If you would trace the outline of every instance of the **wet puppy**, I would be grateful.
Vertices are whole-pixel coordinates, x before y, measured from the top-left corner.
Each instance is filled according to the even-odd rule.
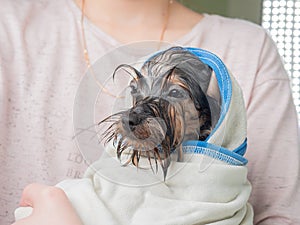
[[[212,126],[212,116],[208,100],[205,92],[208,86],[212,71],[208,66],[199,60],[196,56],[184,49],[179,47],[175,47],[159,53],[147,61],[142,67],[140,71],[129,65],[120,65],[114,72],[124,68],[133,78],[130,83],[131,95],[133,100],[132,107],[127,110],[116,113],[99,123],[112,122],[106,131],[104,137],[106,142],[113,141],[117,151],[117,155],[120,160],[123,153],[129,156],[124,165],[131,163],[138,167],[141,157],[148,159],[151,166],[155,163],[156,169],[159,163],[161,166],[165,180],[170,162],[170,156],[173,151],[177,151],[178,156],[177,160],[182,162],[183,158],[181,144],[187,140],[205,140],[211,132]]]

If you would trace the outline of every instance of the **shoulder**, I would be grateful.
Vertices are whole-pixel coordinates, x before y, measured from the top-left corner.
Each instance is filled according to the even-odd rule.
[[[218,53],[225,59],[231,58],[235,62],[250,64],[257,67],[258,70],[262,63],[265,63],[265,59],[271,57],[280,61],[281,59],[278,53],[278,50],[276,45],[267,31],[261,26],[245,20],[225,17],[216,15],[205,15],[203,21],[203,26],[201,31],[206,34],[202,34],[207,41],[207,45]]]
[[[49,5],[51,1],[45,0],[38,0],[40,1],[35,0],[31,1],[11,0],[1,0],[0,17],[4,17],[7,19],[17,19],[21,20],[22,19],[30,14],[40,11],[42,11]],[[5,22],[9,22],[8,20]]]
[[[0,15],[0,21],[2,28],[9,29],[25,28],[23,27],[29,25],[33,22],[44,21],[48,19],[57,17],[67,11],[66,7],[67,0],[58,1],[44,0],[34,0],[30,1],[14,0],[1,0]]]
[[[16,0],[1,0],[0,15],[0,32],[1,36],[0,45],[0,50],[5,52],[5,48],[8,48],[8,45],[19,47],[22,45],[27,44],[28,41],[33,43],[34,41],[47,40],[50,34],[60,29],[67,27],[68,19],[66,18],[72,18],[72,12],[66,7],[70,6],[66,3],[70,0],[53,1],[49,0],[34,0],[30,1]]]
[[[222,34],[225,37],[229,37],[233,38],[234,37],[238,37],[246,39],[249,39],[254,38],[255,40],[259,39],[264,38],[267,34],[266,30],[259,25],[252,22],[236,18],[230,18],[217,15],[204,14],[204,17],[203,22],[207,25],[214,29],[218,30],[218,33]]]
[[[266,30],[262,27],[251,22],[239,19],[229,18],[217,15],[204,14],[204,18],[200,23],[193,35],[193,44],[197,46],[205,49],[214,53],[221,58],[228,68],[233,74],[243,89],[246,100],[250,100],[253,88],[270,80],[283,80],[287,82],[288,78],[283,66],[282,60],[278,52],[276,45]]]
[[[203,14],[203,17],[191,32],[190,32],[184,37],[183,44],[194,45],[211,51],[217,54],[222,57],[228,56],[228,54],[237,54],[245,56],[247,55],[247,59],[252,57],[248,53],[249,51],[257,53],[261,52],[265,47],[266,44],[271,44],[276,49],[274,44],[267,31],[261,26],[245,20],[233,18],[229,18],[217,15]],[[258,59],[259,55],[253,53],[253,60]]]

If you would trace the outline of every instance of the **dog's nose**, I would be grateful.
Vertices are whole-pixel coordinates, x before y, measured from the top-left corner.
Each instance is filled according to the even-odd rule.
[[[137,107],[135,108],[130,112],[129,117],[129,126],[132,127],[136,126],[142,123],[142,122],[145,118],[145,115],[143,113],[144,111],[142,107]]]
[[[133,131],[137,125],[141,124],[146,117],[145,117],[143,108],[141,107],[137,107],[133,109],[129,112],[129,113],[128,117],[122,119],[123,126],[126,127],[130,128],[131,131]]]

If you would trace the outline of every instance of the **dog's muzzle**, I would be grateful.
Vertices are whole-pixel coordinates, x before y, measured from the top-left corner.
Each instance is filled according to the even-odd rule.
[[[171,122],[167,120],[168,116],[162,114],[164,108],[168,104],[166,100],[159,98],[148,98],[139,102],[133,107],[128,110],[129,111],[124,112],[120,119],[123,129],[126,133],[123,134],[131,141],[140,142],[139,146],[142,145],[144,150],[151,150],[161,144],[165,138],[167,130],[168,129],[167,125]]]

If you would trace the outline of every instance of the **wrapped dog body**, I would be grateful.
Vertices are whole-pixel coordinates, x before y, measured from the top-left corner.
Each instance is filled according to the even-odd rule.
[[[90,166],[82,179],[72,180],[66,180],[56,185],[64,190],[85,225],[162,224],[180,225],[205,224],[231,225],[240,224],[247,225],[253,224],[253,210],[248,201],[251,191],[251,186],[247,178],[247,161],[243,156],[246,150],[246,114],[241,90],[237,83],[221,60],[213,54],[201,49],[176,47],[157,53],[149,58],[140,71],[128,66],[127,69],[135,74],[131,83],[131,94],[134,95],[132,108],[119,114],[107,132],[107,154],[102,157]],[[16,212],[17,220],[31,213],[20,207]],[[168,116],[164,117],[159,112],[151,116],[155,109],[169,109]],[[167,76],[167,80],[161,81],[160,90],[154,88],[160,85],[155,83],[161,75]],[[119,160],[123,154],[129,156],[125,162],[126,166],[120,166]],[[193,102],[194,107],[182,108],[183,102],[188,103]],[[144,140],[143,145],[139,145],[134,137]],[[195,92],[199,95],[203,94],[203,101],[194,96]],[[148,117],[136,116],[139,112],[144,112]],[[182,60],[189,58],[194,59],[190,61]],[[194,76],[190,80],[185,76]],[[156,100],[162,95],[163,100]],[[132,137],[125,140],[132,132]],[[154,131],[155,138],[150,137]],[[169,134],[170,127],[174,130]],[[155,118],[162,118],[163,122]],[[145,76],[149,78],[142,81]],[[208,103],[209,109],[205,109]],[[142,130],[139,124],[143,124]],[[154,120],[153,125],[149,122]],[[142,158],[146,159],[143,164]]]

